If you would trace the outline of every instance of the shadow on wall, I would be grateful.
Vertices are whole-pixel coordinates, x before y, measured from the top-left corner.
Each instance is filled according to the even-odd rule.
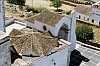
[[[89,59],[81,55],[81,53],[77,50],[75,50],[71,52],[70,63],[70,65],[68,66],[80,66],[80,65],[82,61],[87,62],[89,62]]]

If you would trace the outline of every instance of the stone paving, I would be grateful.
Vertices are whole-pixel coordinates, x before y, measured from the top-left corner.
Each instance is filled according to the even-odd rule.
[[[78,46],[80,47],[76,48],[76,50],[72,52],[71,57],[71,61],[70,66],[100,66],[100,51],[92,49],[87,47],[82,46]]]

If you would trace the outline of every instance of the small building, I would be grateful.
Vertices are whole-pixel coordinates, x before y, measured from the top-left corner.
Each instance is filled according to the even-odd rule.
[[[93,4],[92,6],[82,5],[78,5],[75,7],[76,13],[76,18],[88,21],[95,24],[96,25],[100,26],[100,18],[99,20],[100,16],[100,8],[99,10],[100,5]],[[97,1],[97,3],[98,3],[98,2]]]
[[[64,16],[57,14],[53,12],[47,11],[43,11],[43,12],[34,17],[33,16],[28,19],[25,19],[26,24],[27,26],[33,28],[30,31],[25,28],[26,29],[16,30],[18,29],[13,29],[10,34],[12,51],[16,54],[21,56],[21,59],[16,59],[12,65],[13,66],[17,66],[15,65],[22,66],[41,66],[39,65],[44,66],[69,66],[70,59],[70,55],[71,51],[73,51],[75,48],[76,42],[75,27],[76,23],[75,16],[75,12],[72,12],[71,16],[67,17],[69,16]]]
[[[56,37],[67,40],[68,41],[72,43],[71,45],[72,47],[71,46],[71,51],[73,51],[75,49],[76,41],[75,28],[76,30],[76,23],[75,12],[71,13],[71,15],[69,16],[63,16],[59,14],[53,13],[55,12],[44,11],[43,12],[33,17],[33,16],[28,19],[25,19],[25,22],[28,27],[34,28],[40,31],[44,32],[48,32],[55,37]]]
[[[79,4],[81,5],[77,5],[75,8],[76,12],[76,18],[86,20],[91,21],[89,17],[89,16],[91,13],[91,8],[89,6],[83,5]]]
[[[97,21],[95,23],[100,26],[100,1],[97,2],[92,5],[92,15],[91,13],[90,18],[94,20],[95,21]]]
[[[11,22],[9,25],[5,26],[4,11],[1,12],[2,17],[1,15],[0,32],[1,30],[0,35],[0,66],[34,66],[65,66],[69,66],[70,58],[70,53],[75,49],[76,45],[76,37],[75,33],[76,23],[76,19],[75,12],[73,11],[70,16],[64,16],[51,12],[47,11],[43,11],[43,12],[34,17],[29,18],[24,21],[22,21],[26,23],[26,24],[19,22]],[[31,29],[27,27],[31,27],[33,29]],[[1,5],[4,6],[4,5],[5,4]],[[10,52],[11,50],[11,54]],[[16,58],[17,57],[19,58]],[[15,62],[12,62],[13,61]],[[12,63],[14,64],[11,64]]]
[[[70,52],[71,54],[70,47],[70,43],[62,39],[59,39],[55,37],[52,37],[47,31],[46,33],[42,32],[38,32],[37,30],[33,29],[31,29],[31,31],[24,29],[21,30],[13,29],[11,33],[10,32],[11,42],[11,46],[15,48],[15,51],[13,48],[14,53],[16,53],[16,52],[23,57],[20,59],[16,59],[12,65],[13,66],[41,66],[39,65],[44,66],[55,66],[53,65],[60,66],[69,66],[70,58]]]

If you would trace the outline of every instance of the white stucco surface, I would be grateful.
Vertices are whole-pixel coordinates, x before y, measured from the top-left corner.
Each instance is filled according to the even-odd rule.
[[[99,9],[93,6],[96,4],[93,4],[91,8],[91,10],[90,15],[86,15],[78,12],[76,12],[76,16],[78,19],[80,14],[80,19],[87,20],[87,21],[92,22],[93,19],[95,21],[93,23],[99,26],[100,26],[100,9]],[[100,6],[99,5],[99,7],[100,7]],[[88,20],[88,19],[89,19],[90,20]]]
[[[13,29],[22,29],[26,27],[26,26],[21,25],[16,23],[13,24],[6,27],[6,34],[9,35],[9,34],[12,30]]]
[[[34,28],[40,31],[46,32],[50,31],[54,36],[55,32],[54,27],[41,22],[37,21],[35,21],[34,26]],[[47,30],[44,30],[43,28],[44,24],[47,28]]]
[[[86,20],[89,18],[89,15],[81,14],[83,13],[76,12],[76,17],[78,17],[78,19],[80,15],[80,20],[81,19]]]
[[[5,28],[4,25],[5,27],[4,22],[4,0],[0,0],[0,29],[1,31],[5,31]]]
[[[8,41],[0,45],[0,66],[10,66],[11,62],[11,58],[10,49],[10,42]]]
[[[33,63],[29,63],[29,66],[41,66],[39,65],[44,66],[54,66],[54,62],[56,65],[57,66],[68,66],[68,56],[69,46],[67,46],[67,47],[61,50],[59,50],[59,51],[48,56],[46,56],[37,60],[32,62]]]
[[[66,17],[62,17],[62,19],[54,26],[49,25],[42,22],[36,21],[33,23],[35,24],[27,23],[27,26],[31,27],[43,32],[47,32],[50,31],[52,35],[57,37],[59,33],[61,27],[65,24],[67,27],[66,28],[66,32],[68,28],[68,37],[66,37],[68,40],[68,42],[72,42],[70,43],[72,44],[64,48],[59,47],[59,50],[55,50],[58,51],[48,56],[43,57],[34,61],[34,58],[28,57],[29,58],[24,57],[22,62],[24,62],[24,61],[28,63],[28,65],[26,66],[41,66],[39,65],[44,66],[54,66],[54,64],[57,66],[68,66],[70,59],[70,52],[74,50],[76,46],[76,36],[75,32],[76,26],[76,19],[75,12],[71,13],[70,17],[64,16]],[[19,25],[16,26],[21,28],[16,28],[18,29],[25,28]],[[17,27],[12,26],[8,28],[12,30],[12,27],[15,28]],[[46,30],[43,29],[44,24],[46,26]],[[16,63],[20,64],[19,60],[18,63],[16,60]],[[66,43],[65,45],[67,45]]]
[[[55,27],[55,36],[58,36],[59,31],[61,27],[65,24],[66,24],[68,28],[66,29],[71,29],[70,25],[71,23],[71,18],[65,17],[63,17],[58,23]],[[69,39],[69,32],[68,34],[68,41]],[[67,38],[67,37],[66,36],[66,38]]]
[[[34,24],[30,22],[26,21],[23,22],[27,24],[25,25],[32,28],[34,28]]]

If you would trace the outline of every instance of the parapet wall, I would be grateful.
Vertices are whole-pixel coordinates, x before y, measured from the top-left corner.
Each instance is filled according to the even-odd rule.
[[[0,66],[11,66],[11,60],[10,47],[10,41],[9,40],[5,40],[7,41],[2,41],[4,42],[0,43]]]
[[[65,0],[71,2],[78,4],[81,4],[90,5],[94,3],[96,3],[92,1],[86,2],[88,1],[83,2],[76,0]]]

